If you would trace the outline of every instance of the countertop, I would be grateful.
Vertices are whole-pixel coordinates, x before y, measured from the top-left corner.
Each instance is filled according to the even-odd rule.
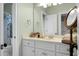
[[[62,37],[58,37],[48,38],[35,38],[31,37],[23,36],[23,39],[26,40],[37,40],[42,41],[53,42],[62,42],[63,38]]]

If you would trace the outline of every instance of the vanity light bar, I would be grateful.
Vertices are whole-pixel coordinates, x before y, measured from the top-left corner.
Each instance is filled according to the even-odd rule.
[[[53,5],[54,6],[56,6],[58,4],[63,4],[61,3],[41,3],[37,5],[40,6],[44,6],[42,7],[46,8]]]

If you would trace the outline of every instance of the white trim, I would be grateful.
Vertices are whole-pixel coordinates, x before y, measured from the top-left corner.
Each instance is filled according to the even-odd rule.
[[[1,24],[0,22],[0,27],[1,33],[0,31],[1,35],[1,39],[0,37],[1,41],[0,39],[0,44],[4,44],[4,6],[3,5],[5,4],[1,3],[0,5],[1,9],[0,7],[1,11],[0,12],[1,12],[0,16],[0,20]],[[1,52],[1,56],[4,56],[4,53],[2,49]]]
[[[4,16],[3,18],[4,14],[4,11],[3,13],[4,7],[2,3],[1,5],[2,9],[1,7],[2,11],[1,16],[1,44],[5,43],[4,42],[4,18],[3,20]]]
[[[47,15],[46,12],[42,11],[41,10],[41,14],[42,26],[42,32],[43,36],[45,33],[44,29],[44,25],[43,22],[44,24],[43,19],[43,15],[47,16],[45,15]]]
[[[59,35],[61,35],[61,14],[65,14],[69,12],[67,10],[66,12],[62,12],[58,13],[58,20],[59,24],[58,22],[59,26],[58,24],[59,31],[58,29]]]
[[[18,32],[17,27],[18,29],[17,24],[17,3],[13,3],[12,8],[13,8],[12,11],[12,20],[13,24],[12,22],[13,26],[12,25],[13,29],[13,33],[12,44],[12,48],[13,46],[12,51],[13,49],[12,55],[15,56],[19,56],[19,46],[18,37],[17,32],[18,34],[17,30]]]

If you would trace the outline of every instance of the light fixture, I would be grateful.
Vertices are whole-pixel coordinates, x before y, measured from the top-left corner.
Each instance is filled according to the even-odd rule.
[[[58,3],[53,3],[53,6],[56,6],[57,4]]]
[[[58,4],[63,4],[61,3],[39,3],[38,6],[43,6],[45,8],[52,6],[52,5],[55,6]]]

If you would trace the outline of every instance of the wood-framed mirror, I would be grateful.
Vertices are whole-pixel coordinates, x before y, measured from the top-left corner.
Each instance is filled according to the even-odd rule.
[[[75,44],[74,44],[72,35],[73,33],[73,29],[77,27],[77,6],[75,6],[75,7],[71,9],[68,13],[66,18],[64,19],[64,23],[67,28],[70,29],[70,38],[69,43],[70,41],[69,45],[70,43],[70,56],[73,56],[73,50],[75,45],[76,45],[77,48],[77,44]]]
[[[64,21],[65,21],[65,26],[70,29],[72,29],[76,27],[77,27],[77,6],[76,6],[68,12],[67,16]]]

